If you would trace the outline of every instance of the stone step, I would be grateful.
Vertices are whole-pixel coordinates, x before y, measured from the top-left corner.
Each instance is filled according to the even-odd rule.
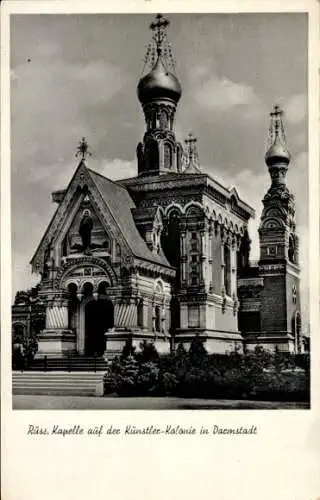
[[[40,380],[44,381],[56,380],[60,381],[71,380],[75,382],[82,382],[86,380],[92,382],[97,380],[101,380],[103,376],[103,373],[91,374],[97,377],[93,377],[88,374],[83,374],[84,372],[79,373],[79,376],[77,376],[77,373],[64,373],[62,377],[57,376],[62,372],[45,373],[37,372],[33,372],[33,374],[27,373],[23,373],[19,376],[17,375],[11,378],[13,382],[17,382],[20,380]]]
[[[103,373],[81,372],[82,373],[66,372],[22,372],[14,372],[12,376],[12,390],[13,394],[33,394],[38,395],[42,394],[51,395],[96,395],[98,386],[101,392],[103,377]]]
[[[11,390],[13,395],[42,395],[51,396],[49,395],[56,396],[96,396],[96,390],[92,388],[75,388],[65,387],[67,388],[61,387],[60,388],[36,387],[38,388],[22,386],[24,387],[15,387]]]
[[[50,378],[51,377],[56,377],[60,378],[69,377],[75,377],[81,379],[86,377],[95,378],[101,378],[101,373],[95,373],[90,371],[76,372],[61,371],[59,372],[46,372],[42,371],[42,372],[38,371],[38,372],[31,371],[21,372],[15,371],[12,374],[12,378],[30,377],[37,377],[41,376]]]
[[[47,360],[41,359],[35,359],[30,366],[25,369],[28,371],[89,371],[94,372],[99,371],[103,371],[107,369],[108,363],[101,357],[91,357],[71,356],[70,358],[66,357],[62,358],[48,358]]]

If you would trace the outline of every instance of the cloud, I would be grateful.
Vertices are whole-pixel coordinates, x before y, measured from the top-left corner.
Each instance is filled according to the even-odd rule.
[[[237,107],[246,107],[250,106],[254,109],[260,108],[261,103],[259,98],[255,93],[253,87],[250,86],[244,83],[237,83],[225,77],[220,79],[216,76],[201,81],[192,92],[192,97],[199,106],[217,110],[224,112]],[[201,78],[204,74],[199,67],[197,73]]]
[[[96,170],[112,180],[116,180],[121,179],[132,177],[137,175],[137,160],[127,161],[119,159],[115,159],[113,160],[101,160],[100,165],[96,165]]]
[[[123,72],[115,64],[96,61],[68,64],[60,60],[51,65],[50,61],[42,63],[40,59],[14,68],[12,82],[12,118],[13,166],[17,170],[28,162],[38,164],[39,168],[52,162],[53,151],[57,162],[67,154],[76,138],[86,135],[95,139],[97,134],[94,116],[103,109],[121,91],[125,78]],[[107,122],[103,125],[105,134],[111,126],[112,122]]]
[[[301,122],[306,119],[307,113],[307,98],[305,94],[299,94],[292,97],[288,102],[285,107],[286,111],[286,120],[293,124],[297,124]]]

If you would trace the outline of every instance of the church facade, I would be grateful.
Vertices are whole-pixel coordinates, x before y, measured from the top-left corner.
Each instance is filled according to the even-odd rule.
[[[145,133],[137,148],[137,176],[115,182],[90,169],[87,143],[84,138],[79,145],[80,162],[67,188],[52,194],[57,209],[31,261],[33,272],[40,274],[39,295],[45,311],[45,326],[38,335],[38,356],[60,357],[70,354],[112,357],[120,353],[128,338],[137,346],[144,340],[154,343],[159,352],[168,352],[181,342],[187,349],[196,334],[202,339],[208,352],[224,353],[234,349],[253,348],[257,345],[273,350],[299,352],[301,348],[301,326],[299,284],[298,238],[296,234],[294,198],[286,186],[285,179],[290,160],[283,129],[282,112],[277,106],[271,114],[270,143],[265,159],[271,179],[271,185],[263,200],[263,211],[259,230],[260,246],[260,260],[256,266],[250,265],[250,240],[247,225],[256,212],[238,195],[236,188],[228,189],[201,170],[195,138],[189,134],[184,146],[176,140],[174,129],[175,114],[182,91],[174,70],[170,49],[166,36],[168,21],[160,15],[151,25],[153,36],[147,52],[148,70],[138,83],[138,96],[145,118]],[[18,321],[13,307],[13,324]]]

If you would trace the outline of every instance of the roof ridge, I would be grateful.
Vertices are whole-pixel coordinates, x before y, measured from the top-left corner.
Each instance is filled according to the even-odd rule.
[[[90,173],[98,176],[104,180],[112,183],[119,187],[119,186],[125,190],[126,192],[127,190],[124,185],[119,184],[117,180],[114,180],[108,177],[107,177],[100,173],[94,170],[87,167],[86,167],[87,169]]]

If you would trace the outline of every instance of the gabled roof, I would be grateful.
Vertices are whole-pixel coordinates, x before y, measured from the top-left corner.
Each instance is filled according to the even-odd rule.
[[[71,191],[76,188],[77,178],[84,174],[88,176],[94,186],[100,194],[106,206],[106,210],[110,212],[122,235],[133,255],[138,258],[153,263],[172,269],[164,255],[155,254],[150,250],[140,234],[135,224],[132,213],[135,205],[126,188],[99,174],[87,168],[83,161],[80,163],[67,188],[64,192],[60,203],[50,222],[44,235],[31,261],[32,266],[38,260],[40,255],[44,253],[44,248],[54,232],[54,228],[63,217],[63,212],[68,209],[68,204],[67,200]]]
[[[119,184],[87,168],[96,186],[116,221],[130,248],[135,256],[164,265],[168,267],[171,267],[166,258],[162,255],[152,253],[143,239],[138,230],[133,219],[132,210],[136,208],[136,207],[131,197],[126,189]]]

